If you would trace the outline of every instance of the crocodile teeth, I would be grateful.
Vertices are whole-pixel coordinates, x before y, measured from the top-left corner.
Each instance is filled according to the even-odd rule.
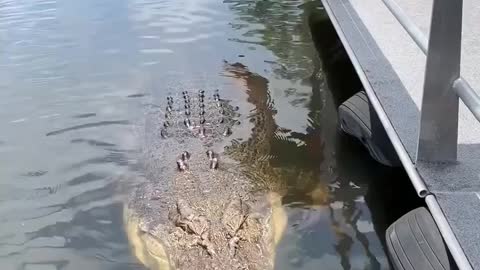
[[[172,108],[169,104],[166,108],[166,109],[168,112],[172,112]]]
[[[203,116],[200,120],[200,124],[204,124],[206,121],[204,117]]]
[[[205,110],[203,109],[201,109],[200,114],[201,116],[205,115]]]
[[[165,128],[169,127],[170,125],[171,124],[167,121],[165,121],[163,125]]]
[[[185,111],[185,115],[189,116],[191,113],[189,109],[186,109]]]

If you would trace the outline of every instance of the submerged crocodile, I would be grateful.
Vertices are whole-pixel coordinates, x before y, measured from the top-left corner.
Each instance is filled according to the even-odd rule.
[[[150,269],[273,269],[274,251],[286,224],[286,217],[281,206],[279,193],[281,186],[262,179],[266,169],[265,162],[269,149],[267,139],[275,130],[275,124],[270,121],[272,115],[265,117],[265,113],[271,113],[266,85],[253,89],[255,85],[245,85],[248,89],[249,101],[256,106],[254,116],[250,118],[253,123],[252,135],[247,141],[232,143],[229,137],[239,129],[247,127],[247,123],[240,123],[238,109],[221,97],[218,91],[211,93],[201,90],[182,93],[180,97],[167,97],[164,112],[150,114],[147,118],[146,144],[149,145],[145,160],[148,181],[137,188],[125,210],[125,222],[130,243],[137,258]],[[237,74],[243,72],[250,74],[243,65],[232,65],[229,70]],[[256,166],[243,166],[248,162]],[[253,80],[249,83],[266,83]]]

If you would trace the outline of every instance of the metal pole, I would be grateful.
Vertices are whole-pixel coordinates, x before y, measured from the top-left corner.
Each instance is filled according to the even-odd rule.
[[[425,54],[427,53],[428,41],[426,37],[423,33],[408,17],[394,0],[383,0],[383,1],[392,14],[395,16],[400,23],[409,34],[419,47]],[[480,123],[480,98],[477,93],[473,90],[466,80],[461,77],[454,83],[453,88],[459,97]]]
[[[452,89],[453,84],[460,76],[461,47],[462,17],[463,0],[434,0],[433,5],[427,56],[424,87],[421,112],[420,128],[417,155],[417,161],[438,162],[451,162],[457,160],[458,116],[458,97]]]

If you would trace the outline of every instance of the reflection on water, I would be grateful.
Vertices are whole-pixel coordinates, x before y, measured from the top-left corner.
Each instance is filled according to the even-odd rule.
[[[122,204],[133,186],[145,176],[138,158],[142,148],[144,110],[159,109],[167,94],[173,95],[190,88],[220,88],[229,99],[236,100],[241,108],[253,110],[267,104],[272,129],[266,138],[268,142],[268,165],[271,171],[279,172],[286,189],[283,201],[288,214],[288,228],[278,250],[277,269],[387,269],[388,265],[380,236],[389,220],[376,186],[385,186],[385,179],[398,181],[404,176],[373,163],[362,148],[336,131],[336,106],[343,97],[337,92],[356,91],[360,84],[351,78],[352,71],[337,66],[344,56],[340,47],[325,48],[321,40],[328,40],[323,28],[324,14],[318,1],[227,0],[223,3],[212,0],[108,0],[104,1],[4,0],[0,2],[0,40],[2,54],[0,65],[0,268],[8,269],[144,269],[130,253],[122,222]],[[257,80],[246,82],[248,88],[263,87],[267,96],[265,102],[255,104],[246,92],[238,91],[238,81],[224,73],[224,61],[247,66]],[[313,42],[308,24],[315,26]],[[320,62],[316,49],[320,50]]]

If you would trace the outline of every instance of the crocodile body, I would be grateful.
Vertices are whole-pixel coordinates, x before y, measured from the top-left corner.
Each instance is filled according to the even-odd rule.
[[[150,269],[273,269],[275,245],[279,240],[286,224],[286,218],[281,206],[280,191],[282,186],[267,180],[267,159],[269,149],[268,138],[275,130],[275,124],[264,114],[272,112],[268,106],[268,93],[265,85],[256,89],[246,84],[250,103],[256,106],[254,114],[250,119],[253,124],[251,136],[248,140],[241,142],[231,140],[230,136],[245,125],[238,121],[238,108],[221,98],[218,91],[207,92],[200,90],[184,92],[174,97],[166,97],[163,111],[150,114],[147,118],[146,142],[149,146],[145,160],[147,181],[135,190],[125,210],[125,220],[129,239],[136,257]],[[240,75],[250,74],[245,67],[232,65],[228,71]],[[264,93],[257,93],[259,88]]]

